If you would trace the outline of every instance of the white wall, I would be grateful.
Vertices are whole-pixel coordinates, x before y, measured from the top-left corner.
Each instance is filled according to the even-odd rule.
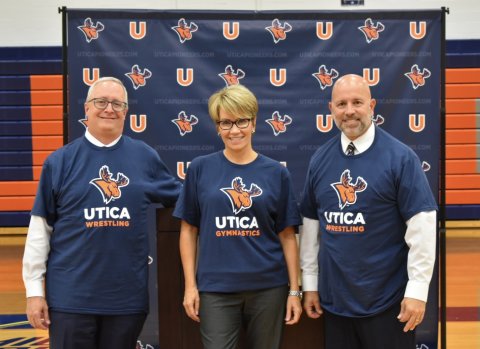
[[[443,7],[449,8],[450,14],[446,16],[446,39],[480,39],[480,0],[364,0],[365,6],[342,7],[339,0],[243,0],[239,1],[213,0],[82,0],[2,0],[0,15],[0,23],[3,35],[0,36],[0,47],[23,46],[61,46],[61,16],[58,12],[58,8],[64,6],[68,8],[85,8],[150,9],[158,9],[173,10],[177,9],[226,10],[309,10],[342,10],[373,9],[377,10],[436,9]]]

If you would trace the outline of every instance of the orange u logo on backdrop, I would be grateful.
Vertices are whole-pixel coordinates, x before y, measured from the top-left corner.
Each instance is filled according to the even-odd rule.
[[[133,21],[132,20],[129,24],[129,30],[130,36],[134,39],[138,40],[143,39],[146,35],[146,22],[144,21],[139,22]]]
[[[367,82],[370,85],[368,86],[373,86],[377,85],[380,81],[380,69],[378,68],[373,68],[373,78],[371,73],[372,69],[370,68],[363,68],[363,77]]]
[[[186,175],[186,171],[188,167],[190,164],[190,162],[184,162],[181,161],[177,162],[177,174],[178,178],[183,179],[185,179]]]
[[[186,68],[188,69],[181,68],[177,68],[177,83],[180,85],[185,87],[191,85],[193,82],[194,76],[193,72],[194,74],[193,68]]]
[[[423,131],[426,125],[425,114],[409,114],[409,127],[412,131],[417,133]]]
[[[100,78],[100,69],[98,68],[91,68],[93,69],[87,68],[83,68],[83,81],[86,85],[90,86],[96,81]]]
[[[138,116],[135,114],[131,114],[130,117],[130,126],[131,130],[137,133],[140,133],[145,131],[147,127],[147,117],[145,114],[141,114]]]
[[[410,28],[410,36],[415,39],[419,40],[425,37],[426,33],[426,22],[424,21],[416,22],[411,20],[409,30]]]
[[[326,133],[331,131],[333,127],[333,119],[332,115],[328,114],[325,116],[322,114],[317,114],[316,117],[316,126],[319,131],[323,133]]]
[[[323,40],[327,40],[331,38],[333,34],[333,23],[331,22],[317,22],[316,25],[316,34],[319,39]]]
[[[228,40],[234,40],[238,38],[240,31],[240,26],[239,22],[231,22],[233,23],[227,22],[223,22],[223,36]]]
[[[287,77],[287,70],[284,68],[278,69],[274,68],[270,68],[270,81],[273,86],[278,86],[276,87],[282,86],[286,83]]]

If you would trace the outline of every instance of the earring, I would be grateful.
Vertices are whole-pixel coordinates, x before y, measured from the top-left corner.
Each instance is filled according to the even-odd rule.
[[[255,132],[254,128],[252,131],[252,134],[256,133]]]

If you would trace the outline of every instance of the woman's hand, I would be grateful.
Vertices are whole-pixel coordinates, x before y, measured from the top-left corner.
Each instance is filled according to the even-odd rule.
[[[198,289],[196,287],[192,287],[192,288],[185,289],[183,304],[184,307],[187,315],[189,317],[193,320],[200,323],[199,312],[200,301]]]
[[[288,296],[287,301],[286,307],[286,311],[285,324],[288,325],[292,325],[298,323],[302,312],[302,307],[300,299],[298,296]]]

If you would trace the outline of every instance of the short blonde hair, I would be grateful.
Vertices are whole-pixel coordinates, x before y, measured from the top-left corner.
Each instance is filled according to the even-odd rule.
[[[209,99],[208,104],[208,108],[211,119],[216,123],[220,121],[220,110],[222,109],[229,114],[242,118],[247,118],[255,121],[258,111],[258,102],[254,94],[249,89],[242,85],[230,85],[214,93]]]

